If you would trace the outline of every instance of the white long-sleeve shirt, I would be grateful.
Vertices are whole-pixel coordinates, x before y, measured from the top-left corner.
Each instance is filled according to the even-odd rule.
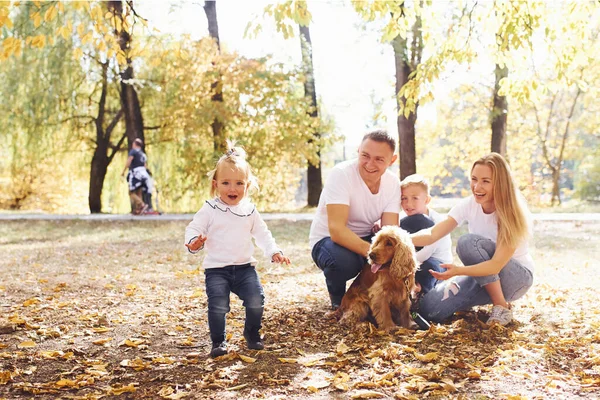
[[[253,256],[254,250],[253,237],[258,246],[270,260],[274,254],[281,252],[272,236],[270,231],[253,204],[246,200],[235,206],[229,206],[218,198],[214,199],[206,201],[202,208],[196,213],[193,219],[188,225],[185,231],[185,243],[188,244],[201,235],[207,238],[203,248],[207,252],[202,265],[206,269],[224,267],[230,265],[257,264],[257,260]]]
[[[435,258],[445,263],[453,263],[452,245],[452,241],[449,233],[434,243],[430,245],[425,246],[416,253],[417,262],[422,263],[430,258]],[[428,211],[428,215],[436,224],[446,219],[445,217],[429,207]]]

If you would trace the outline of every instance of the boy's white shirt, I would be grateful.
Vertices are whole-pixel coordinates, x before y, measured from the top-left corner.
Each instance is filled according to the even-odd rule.
[[[350,230],[360,237],[368,236],[372,234],[373,223],[381,219],[383,213],[391,213],[400,214],[400,184],[398,178],[391,171],[386,171],[381,178],[379,190],[376,195],[371,192],[361,177],[358,168],[358,160],[354,159],[337,164],[330,172],[320,197],[318,207],[311,225],[309,237],[309,244],[311,249],[321,239],[331,236],[329,231],[327,209],[327,204],[337,204],[349,206],[349,212],[347,226]]]
[[[432,257],[446,263],[453,263],[452,244],[450,233],[432,244],[424,247],[416,253],[417,260],[420,264]],[[444,220],[445,220],[445,216],[430,208],[428,208],[428,216],[432,219],[435,224]]]
[[[485,214],[480,204],[477,203],[473,195],[463,199],[450,210],[448,216],[453,218],[459,226],[464,222],[468,222],[468,227],[469,233],[477,234],[489,239],[496,243],[498,234],[497,219],[496,213]],[[518,246],[512,257],[514,259],[533,272],[534,268],[534,262],[528,250],[528,241],[526,240]],[[522,204],[528,223],[531,235],[531,215],[523,199]]]
[[[257,261],[253,256],[255,249],[251,238],[254,238],[257,246],[263,250],[265,256],[271,259],[274,254],[282,252],[278,247],[267,226],[256,209],[254,204],[245,199],[236,206],[227,205],[218,198],[211,200],[207,200],[188,225],[185,231],[185,243],[188,244],[201,235],[207,238],[203,248],[195,252],[190,250],[191,253],[196,253],[201,250],[206,250],[206,255],[203,262],[203,269],[218,268],[230,265],[240,265],[247,264],[256,265]]]

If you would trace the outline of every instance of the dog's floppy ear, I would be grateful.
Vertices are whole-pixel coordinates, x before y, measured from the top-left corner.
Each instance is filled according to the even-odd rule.
[[[410,243],[410,239],[408,239],[408,243],[401,237],[397,237],[398,242],[397,242],[394,255],[390,267],[390,273],[395,279],[400,280],[404,278],[415,271],[417,267],[417,263],[414,250],[414,246]]]

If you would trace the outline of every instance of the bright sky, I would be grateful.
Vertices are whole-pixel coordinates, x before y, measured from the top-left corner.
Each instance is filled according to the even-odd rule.
[[[364,133],[374,127],[381,127],[396,133],[396,109],[394,97],[394,59],[391,45],[379,43],[380,34],[373,25],[365,25],[357,15],[348,1],[320,1],[314,0],[309,2],[309,9],[314,18],[310,26],[313,48],[316,88],[322,110],[334,118],[336,133],[346,136],[345,144],[347,157],[352,157]],[[301,58],[299,36],[286,40],[277,32],[268,17],[262,18],[265,5],[270,3],[264,0],[246,1],[221,0],[217,2],[217,15],[222,46],[248,57],[259,57],[271,54],[276,61],[299,65]],[[136,2],[136,11],[164,33],[180,34],[187,33],[195,39],[208,35],[207,21],[203,8],[203,1],[149,1]],[[255,39],[244,39],[244,33],[247,23],[258,18],[263,27],[262,33]],[[435,119],[435,106],[429,105],[419,109],[419,124]],[[382,104],[381,109],[386,120],[373,127],[373,117],[377,111],[376,104]],[[442,94],[454,86],[455,82],[443,82],[440,88]],[[453,76],[468,75],[469,71],[454,71]]]
[[[369,129],[375,110],[372,102],[386,101],[385,109],[389,124],[386,128],[395,131],[394,90],[394,64],[393,53],[390,46],[379,44],[379,34],[362,29],[359,18],[348,3],[316,1],[308,3],[314,21],[310,27],[313,46],[313,56],[317,92],[321,102],[320,107],[334,119],[337,133],[342,134],[347,138],[347,151],[354,152],[364,133]],[[261,18],[266,1],[217,1],[217,14],[221,43],[224,48],[234,50],[247,57],[273,56],[275,60],[298,65],[301,59],[299,36],[284,41],[269,20]],[[136,11],[164,33],[180,34],[187,33],[196,39],[208,35],[207,23],[202,1],[186,2],[145,1],[136,3]],[[244,32],[248,23],[257,17],[261,19],[264,30],[256,39],[244,39]]]

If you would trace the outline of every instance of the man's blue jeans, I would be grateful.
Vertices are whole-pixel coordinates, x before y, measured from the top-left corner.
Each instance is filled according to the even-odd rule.
[[[329,236],[322,239],[314,245],[311,255],[313,260],[318,267],[324,272],[326,283],[331,299],[339,305],[346,290],[346,282],[351,279],[357,276],[367,261],[365,257],[333,242]],[[373,235],[361,238],[370,243]]]
[[[423,296],[419,304],[419,311],[424,318],[437,322],[442,322],[458,311],[466,310],[478,305],[490,304],[491,300],[484,286],[495,281],[500,280],[504,296],[509,303],[525,295],[533,283],[533,275],[531,271],[512,258],[498,274],[480,277],[458,276],[446,281],[440,282],[428,293]],[[496,244],[491,240],[475,234],[466,234],[459,239],[457,246],[457,254],[465,266],[477,264],[492,259],[496,249]]]
[[[245,326],[244,331],[256,336],[260,330],[264,304],[264,293],[255,269],[251,264],[233,265],[220,268],[205,269],[205,280],[208,299],[208,321],[212,343],[219,343],[225,340],[226,315],[230,310],[230,292],[234,293],[241,299],[246,310]]]

